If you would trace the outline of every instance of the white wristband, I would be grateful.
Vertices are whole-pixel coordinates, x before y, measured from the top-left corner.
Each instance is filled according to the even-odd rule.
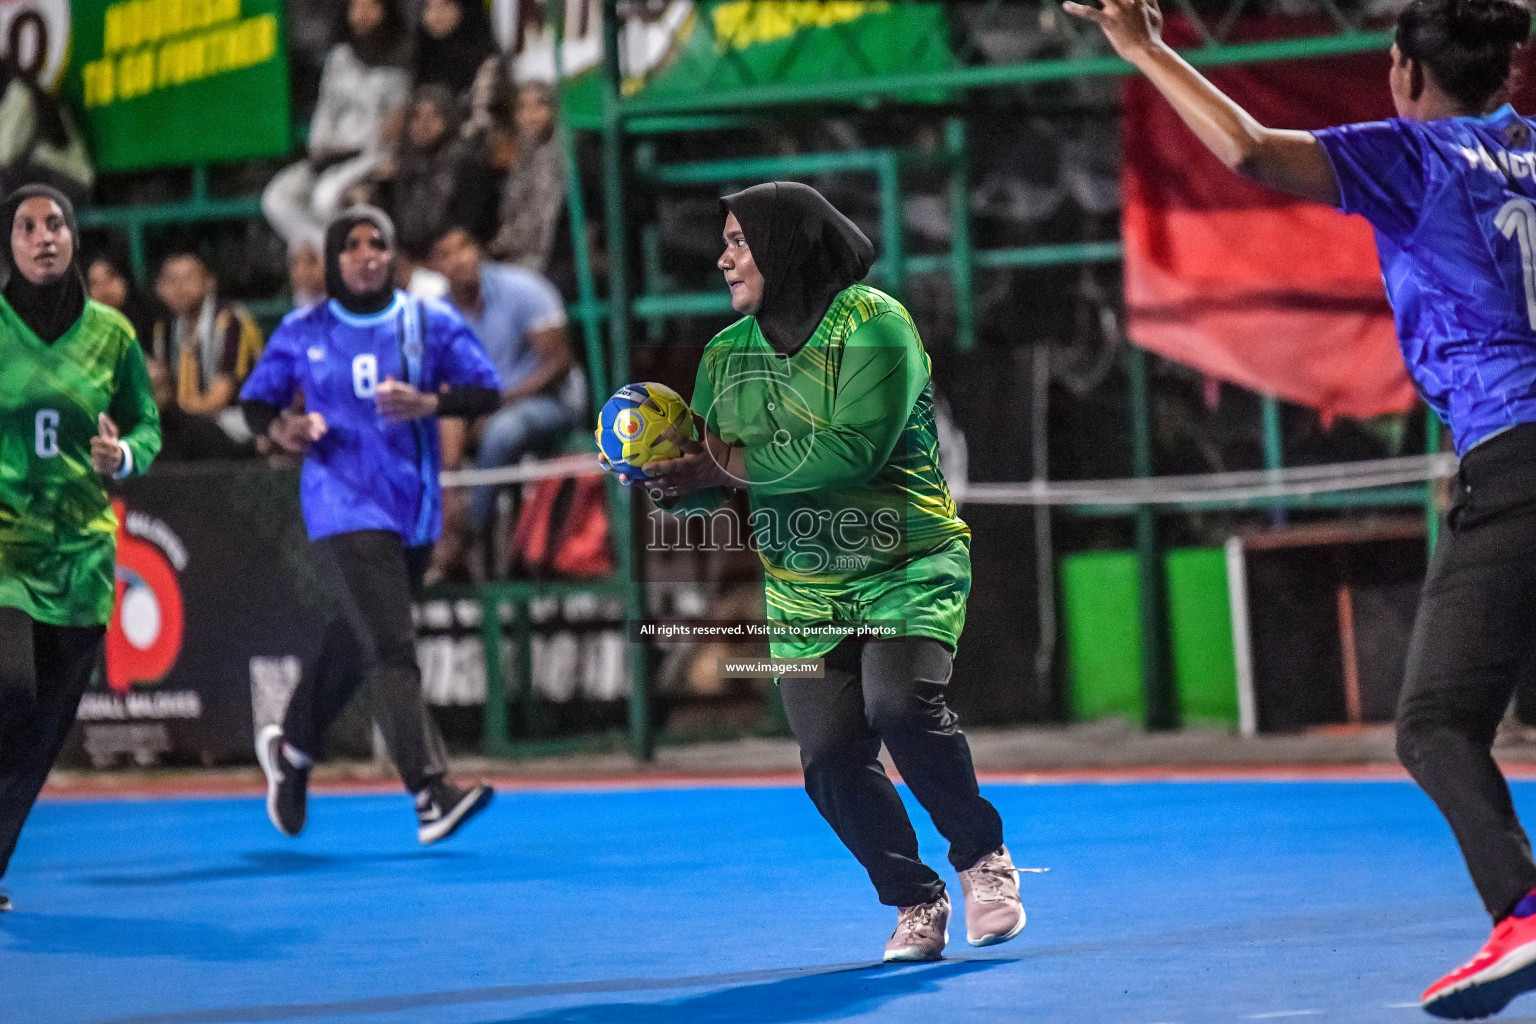
[[[133,458],[131,450],[124,440],[119,439],[117,443],[123,456],[122,463],[118,471],[113,474],[114,479],[121,479],[125,478],[131,474],[133,467]]]

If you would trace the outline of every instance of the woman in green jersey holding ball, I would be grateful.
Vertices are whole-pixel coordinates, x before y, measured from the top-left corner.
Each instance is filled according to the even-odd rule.
[[[4,279],[0,292],[0,874],[2,878],[23,824],[65,739],[82,695],[101,658],[105,630],[113,609],[117,521],[102,479],[143,473],[160,448],[159,422],[142,353],[128,322],[118,312],[88,299],[75,258],[78,234],[70,201],[52,188],[26,185],[0,205],[0,222],[10,227],[10,242],[0,266]],[[10,900],[0,892],[0,910],[11,910]]]
[[[917,838],[896,790],[877,759],[883,741],[907,785],[947,840],[965,895],[966,931],[972,946],[1007,941],[1023,928],[1025,917],[999,814],[979,793],[967,743],[944,699],[970,586],[969,539],[939,468],[929,361],[910,316],[897,300],[860,282],[870,266],[874,248],[860,230],[809,186],[777,181],[725,197],[725,250],[718,262],[742,319],[718,335],[706,348],[690,405],[702,422],[702,442],[683,442],[680,458],[648,465],[648,488],[683,512],[713,507],[727,488],[744,488],[750,497],[752,533],[762,558],[769,616],[779,623],[826,627],[859,623],[901,630],[905,639],[887,642],[813,631],[771,642],[774,657],[824,658],[825,678],[782,678],[780,686],[787,717],[801,748],[807,790],[818,809],[870,875],[881,902],[898,908],[898,925],[885,950],[886,961],[937,960],[946,946],[950,904],[942,878],[919,859]]]

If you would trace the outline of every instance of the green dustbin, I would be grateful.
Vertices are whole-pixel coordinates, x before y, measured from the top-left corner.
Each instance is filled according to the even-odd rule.
[[[1116,716],[1139,722],[1144,718],[1144,703],[1138,562],[1134,551],[1097,551],[1071,555],[1061,560],[1060,581],[1071,712],[1074,720],[1089,721]],[[1239,716],[1224,551],[1218,548],[1186,548],[1167,551],[1165,565],[1172,664],[1182,720],[1187,724],[1204,723],[1237,726]]]

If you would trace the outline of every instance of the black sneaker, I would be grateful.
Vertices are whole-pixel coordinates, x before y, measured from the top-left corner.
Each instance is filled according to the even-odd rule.
[[[270,820],[279,831],[288,836],[296,836],[303,830],[306,820],[307,786],[308,768],[295,768],[283,754],[284,739],[281,727],[275,724],[264,727],[256,738],[256,754],[267,780],[267,809]]]
[[[8,912],[14,909],[12,902],[7,894],[0,892],[0,912]]]
[[[415,804],[418,816],[418,838],[421,844],[429,845],[448,838],[466,822],[479,813],[491,802],[495,791],[483,781],[465,790],[443,779],[430,784],[415,796]]]

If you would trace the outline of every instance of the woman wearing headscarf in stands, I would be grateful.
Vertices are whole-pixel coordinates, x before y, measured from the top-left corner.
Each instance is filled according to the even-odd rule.
[[[495,181],[489,167],[482,163],[459,136],[456,103],[446,87],[437,84],[418,87],[412,99],[392,177],[380,185],[384,206],[393,212],[400,249],[419,261],[450,224],[463,226],[479,239],[485,237],[493,226]]]
[[[307,777],[327,729],[360,684],[367,683],[374,715],[406,788],[415,796],[419,840],[426,845],[446,838],[490,801],[492,790],[481,782],[464,789],[447,780],[443,741],[423,702],[411,607],[442,526],[437,416],[480,416],[499,404],[499,377],[462,317],[442,302],[417,300],[393,288],[394,225],[374,207],[354,207],[337,216],[324,235],[328,301],[291,314],[280,325],[240,394],[251,431],[303,457],[301,504],[313,555],[337,602],[340,613],[328,627],[317,668],[299,683],[281,726],[267,726],[257,737],[257,753],[268,780],[268,817],[285,835],[297,835],[305,824]],[[301,388],[307,412],[287,411]]]
[[[466,94],[483,65],[498,53],[487,8],[480,0],[426,0],[421,6],[415,46],[414,79],[416,86],[436,84],[446,87],[457,103],[467,100]]]
[[[398,128],[398,117],[411,89],[408,40],[402,16],[390,0],[349,0],[347,7],[348,38],[328,53],[321,79],[319,100],[309,126],[307,158],[278,172],[263,192],[262,209],[275,231],[290,245],[319,236],[333,216],[346,204],[349,192],[366,182],[388,162],[389,146]]]
[[[488,250],[499,260],[516,264],[549,276],[550,265],[566,197],[564,160],[557,140],[553,88],[542,82],[525,82],[517,88],[515,113],[517,156],[509,172],[501,201],[498,231]]]
[[[771,640],[774,657],[824,658],[825,678],[780,678],[784,709],[800,747],[806,788],[817,808],[869,874],[881,902],[898,908],[898,924],[885,949],[886,961],[938,960],[947,942],[950,904],[943,879],[921,861],[912,824],[878,757],[883,741],[903,778],[950,844],[949,857],[964,889],[968,941],[978,947],[1017,936],[1026,921],[999,814],[979,791],[968,747],[944,698],[970,589],[969,529],[958,515],[939,466],[929,361],[909,314],[897,300],[860,282],[870,267],[874,247],[859,229],[808,185],[775,181],[723,198],[725,250],[718,262],[742,319],[715,337],[705,350],[690,404],[703,423],[702,442],[682,442],[682,457],[649,465],[651,491],[666,502],[684,496],[691,512],[713,507],[728,486],[746,489],[752,509],[751,524],[764,567],[769,618],[784,627],[822,627],[816,632]],[[873,621],[903,631],[888,643],[831,633]]]
[[[66,736],[82,695],[102,657],[104,633],[113,611],[117,521],[102,479],[144,473],[160,448],[159,424],[142,353],[125,318],[89,298],[74,254],[78,235],[71,202],[54,188],[30,184],[9,195],[0,211],[11,236],[0,271],[6,277],[0,296],[0,877],[4,874],[20,832]],[[0,892],[0,910],[11,910],[10,900]]]

